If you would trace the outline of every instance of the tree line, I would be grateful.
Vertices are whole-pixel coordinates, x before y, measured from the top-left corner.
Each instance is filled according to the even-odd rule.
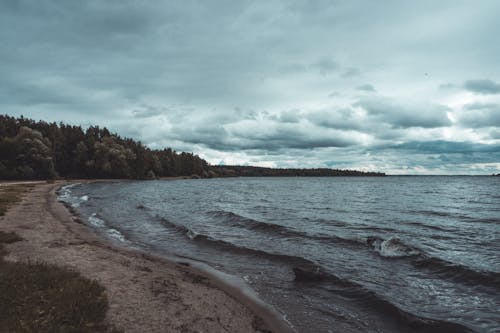
[[[106,127],[92,126],[84,129],[80,126],[69,125],[61,123],[38,121],[22,117],[16,118],[6,115],[0,115],[0,179],[53,179],[58,177],[67,178],[105,178],[150,179],[161,177],[175,177],[179,176],[197,178],[228,177],[283,177],[298,176],[307,177],[330,176],[385,176],[383,173],[321,168],[315,169],[286,169],[245,166],[212,166],[198,156],[191,153],[177,152],[169,148],[154,150],[147,147],[140,142],[129,138],[123,138],[115,133],[111,133]]]
[[[179,153],[169,148],[158,150],[153,150],[148,148],[140,142],[127,138],[123,138],[107,129],[96,126],[91,126],[84,130],[81,126],[67,125],[63,123],[50,123],[43,121],[36,121],[22,117],[16,118],[5,115],[0,115],[0,179],[52,179],[56,177],[75,178],[131,178],[138,179],[177,176],[192,176],[207,177],[209,169],[207,162],[196,155],[183,152]]]
[[[238,176],[241,177],[327,177],[350,176],[385,176],[385,173],[373,172],[366,172],[354,170],[345,170],[325,168],[311,168],[307,169],[291,168],[272,168],[249,166],[212,166],[211,170],[217,174],[224,177]]]

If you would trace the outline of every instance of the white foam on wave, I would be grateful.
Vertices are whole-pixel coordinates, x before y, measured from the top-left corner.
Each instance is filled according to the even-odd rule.
[[[88,217],[88,222],[92,225],[96,227],[105,227],[105,221],[99,218],[96,213],[93,213],[92,215]]]
[[[186,234],[188,237],[189,238],[192,240],[194,240],[199,234],[191,230],[188,230]]]
[[[419,252],[407,245],[397,237],[390,237],[390,238],[381,242],[378,248],[376,248],[380,255],[384,257],[395,258],[419,255]]]
[[[78,184],[72,184],[68,185],[62,186],[58,192],[58,200],[64,202],[69,202],[69,198],[70,200],[72,197],[71,192],[71,188]]]
[[[118,240],[122,242],[125,242],[126,240],[123,234],[118,231],[118,230],[111,228],[107,230],[107,232],[108,236],[114,239]]]
[[[105,229],[107,236],[113,239],[117,240],[121,242],[126,242],[126,238],[125,237],[121,232],[113,228],[107,228],[106,226],[106,222],[97,215],[97,213],[93,213],[92,215],[88,217],[88,221],[93,227]]]
[[[72,207],[75,208],[80,207],[80,204],[86,201],[88,201],[88,195],[85,195],[81,197],[74,196],[72,193],[71,189],[76,186],[81,184],[79,183],[74,183],[76,184],[71,184],[63,186],[59,189],[58,194],[58,201],[63,202],[68,204]]]

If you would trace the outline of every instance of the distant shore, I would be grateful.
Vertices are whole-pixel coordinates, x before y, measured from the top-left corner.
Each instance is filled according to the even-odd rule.
[[[2,219],[2,229],[18,233],[24,240],[7,246],[9,254],[4,259],[15,261],[41,261],[74,269],[86,277],[97,281],[105,287],[110,306],[106,320],[126,332],[224,332],[289,332],[293,331],[279,314],[260,301],[250,292],[236,283],[221,279],[216,272],[210,272],[196,263],[183,260],[160,258],[119,246],[105,240],[88,227],[77,222],[78,218],[74,216],[57,200],[55,192],[60,186],[77,182],[58,181],[52,184],[40,183],[27,194],[21,203],[12,207]]]

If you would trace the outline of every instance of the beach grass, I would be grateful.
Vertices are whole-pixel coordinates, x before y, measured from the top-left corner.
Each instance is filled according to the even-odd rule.
[[[53,333],[88,333],[92,332],[101,333],[120,332],[105,323],[105,318],[108,307],[108,301],[103,288],[95,281],[89,280],[73,270],[39,262],[33,263],[10,262],[3,259],[7,252],[4,245],[24,240],[15,233],[0,231],[0,332]],[[21,197],[29,188],[17,186],[6,186],[0,189],[0,215],[4,214],[10,206],[20,201]]]
[[[5,332],[109,332],[110,330],[104,322],[108,305],[104,290],[98,283],[82,277],[76,272],[55,266],[42,263],[17,263],[0,261],[0,331]]]
[[[35,186],[31,184],[17,184],[15,185],[5,185],[0,187],[0,216],[4,215],[10,207],[22,200],[22,195],[31,190]]]
[[[17,242],[22,240],[22,238],[15,233],[13,232],[6,232],[0,231],[0,244],[8,244]]]

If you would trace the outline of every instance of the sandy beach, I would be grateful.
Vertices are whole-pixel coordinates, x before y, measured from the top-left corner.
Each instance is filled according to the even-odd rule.
[[[74,269],[86,277],[97,281],[105,288],[109,303],[107,321],[125,332],[288,332],[292,331],[284,320],[274,311],[235,285],[222,281],[209,272],[193,267],[192,263],[156,258],[140,252],[124,248],[103,239],[86,226],[78,223],[76,218],[57,200],[55,190],[68,182],[58,182],[51,184],[39,184],[23,198],[22,202],[10,209],[0,220],[2,231],[13,231],[22,237],[23,241],[7,245],[8,254],[5,260],[18,261],[45,262]]]

